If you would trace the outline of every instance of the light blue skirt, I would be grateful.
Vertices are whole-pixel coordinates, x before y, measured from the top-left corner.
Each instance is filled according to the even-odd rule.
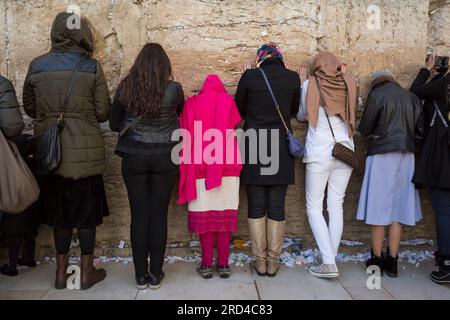
[[[366,159],[366,170],[360,196],[357,214],[357,220],[365,221],[366,225],[387,226],[393,223],[399,223],[404,225],[413,226],[422,219],[422,214],[420,198],[419,194],[412,182],[415,168],[415,161],[414,154],[409,152],[397,152],[370,156]]]

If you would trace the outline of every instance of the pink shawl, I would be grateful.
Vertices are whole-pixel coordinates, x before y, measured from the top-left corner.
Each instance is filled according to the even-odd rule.
[[[205,178],[206,184],[206,189],[210,190],[221,186],[222,176],[239,176],[242,169],[238,145],[234,130],[241,119],[239,112],[232,96],[228,94],[220,78],[216,75],[208,75],[198,95],[188,98],[180,118],[180,128],[185,130],[183,137],[183,147],[180,154],[181,158],[180,171],[179,194],[178,203],[182,204],[197,199],[196,180]],[[208,141],[204,136],[205,130],[214,129],[216,133],[220,132],[223,143],[217,144],[215,137]],[[215,146],[220,146],[214,148],[213,157],[223,159],[214,163],[203,157],[205,149],[211,150]],[[233,152],[234,158],[226,160],[228,152]],[[200,123],[202,127],[201,136],[198,127]],[[194,162],[194,158],[200,160]]]

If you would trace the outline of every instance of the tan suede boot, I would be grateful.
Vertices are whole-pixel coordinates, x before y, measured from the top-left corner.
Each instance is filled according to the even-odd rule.
[[[96,269],[94,266],[94,257],[91,255],[81,255],[81,290],[86,290],[92,287],[96,284],[104,280],[106,276],[106,271],[103,269]]]
[[[280,256],[282,252],[282,246],[284,241],[285,229],[286,221],[275,221],[268,218],[267,227],[267,236],[268,250],[267,254],[268,258],[267,267],[267,275],[270,277],[275,277],[279,269],[279,264]]]
[[[67,286],[67,281],[70,275],[67,272],[67,271],[69,264],[69,259],[68,254],[60,254],[56,256],[57,269],[56,267],[55,289],[60,290],[64,290]]]
[[[248,219],[250,233],[252,245],[252,251],[256,259],[252,264],[252,266],[255,270],[259,276],[265,276],[267,271],[267,230],[266,217],[262,218],[256,219]]]

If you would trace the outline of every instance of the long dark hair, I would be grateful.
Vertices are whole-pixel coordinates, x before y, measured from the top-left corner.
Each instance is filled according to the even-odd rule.
[[[158,116],[160,112],[160,104],[169,81],[172,80],[172,69],[170,59],[160,44],[154,43],[149,43],[144,46],[137,58],[127,77],[124,78],[119,87],[120,93],[120,102],[127,107],[127,111],[135,115],[153,118]]]

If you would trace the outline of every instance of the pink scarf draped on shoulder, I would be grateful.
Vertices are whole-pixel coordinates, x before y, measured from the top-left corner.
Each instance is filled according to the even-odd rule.
[[[180,171],[179,194],[178,203],[181,204],[189,202],[197,198],[196,186],[196,180],[204,178],[207,191],[221,186],[222,176],[239,176],[242,169],[238,145],[234,130],[241,120],[237,107],[232,96],[228,94],[220,78],[216,75],[209,75],[206,79],[198,95],[189,98],[186,102],[180,118],[180,128],[184,130],[183,139],[183,146],[180,154],[181,158]],[[199,137],[198,130],[193,130],[200,122],[202,126],[202,135],[209,129],[213,129],[221,134],[224,138],[220,148],[223,154],[223,161],[218,163],[207,164],[202,156],[206,148],[211,146],[215,141],[202,141],[206,139]],[[233,161],[226,161],[227,152],[234,152]],[[193,163],[197,155],[202,161]],[[229,139],[233,139],[232,144],[225,142]],[[233,130],[231,136],[227,130]],[[228,150],[227,146],[231,146],[233,150]]]

